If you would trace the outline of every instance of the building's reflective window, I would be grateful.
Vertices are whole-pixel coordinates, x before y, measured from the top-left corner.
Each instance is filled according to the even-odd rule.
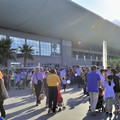
[[[34,51],[34,55],[39,55],[40,54],[39,51],[39,47],[40,49],[39,45],[39,41],[31,40],[27,39],[27,45],[32,46],[33,51],[34,49],[33,53]]]
[[[25,43],[25,39],[23,38],[14,37],[10,37],[10,38],[12,41],[12,48],[16,49],[16,52],[19,53],[18,47],[23,47],[23,46]]]
[[[61,44],[52,43],[52,55],[56,56],[60,56],[61,52],[61,49],[59,48],[61,48],[60,45]]]
[[[51,43],[44,42],[40,42],[41,51],[41,55],[46,56],[50,56],[51,54]]]
[[[2,39],[6,39],[6,36],[4,35],[0,35],[0,41]]]

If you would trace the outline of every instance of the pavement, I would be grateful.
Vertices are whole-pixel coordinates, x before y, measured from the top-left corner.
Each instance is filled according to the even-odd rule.
[[[66,109],[56,113],[57,114],[48,114],[48,108],[46,108],[45,102],[45,98],[42,100],[40,105],[39,106],[35,106],[35,101],[36,101],[35,97],[31,97],[30,93],[31,89],[32,88],[28,88],[21,90],[17,90],[13,88],[9,91],[9,94],[10,98],[6,100],[5,101],[4,105],[6,112],[7,116],[7,120],[120,120],[120,115],[115,116],[114,114],[111,118],[107,116],[106,116],[104,112],[97,112],[97,116],[91,116],[88,110],[89,108],[88,96],[83,95],[83,93],[82,89],[77,87],[78,86],[68,86],[65,92],[62,90],[61,90],[63,98],[64,103],[66,107]]]

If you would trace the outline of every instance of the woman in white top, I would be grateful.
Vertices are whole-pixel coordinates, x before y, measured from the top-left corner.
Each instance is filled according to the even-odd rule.
[[[106,106],[106,115],[108,115],[112,116],[112,115],[113,101],[115,97],[114,89],[113,88],[115,85],[113,81],[112,82],[112,77],[110,74],[107,78],[107,81],[104,82],[105,91],[104,96],[105,101],[106,105],[105,108]]]

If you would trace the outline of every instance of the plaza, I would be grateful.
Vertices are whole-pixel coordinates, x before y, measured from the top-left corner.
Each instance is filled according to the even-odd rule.
[[[66,109],[56,113],[57,114],[48,114],[48,108],[46,108],[45,103],[45,99],[40,102],[42,103],[38,106],[35,106],[35,98],[32,98],[30,94],[30,88],[25,89],[23,90],[19,90],[11,89],[9,92],[9,94],[10,98],[6,100],[4,105],[6,110],[7,116],[7,120],[57,120],[94,120],[98,119],[99,120],[109,120],[110,118],[106,116],[104,112],[97,112],[97,116],[92,116],[90,115],[88,110],[89,108],[88,96],[85,95],[84,96],[81,88],[77,88],[76,84],[75,86],[68,86],[66,92],[63,92],[63,90],[61,90],[66,108]],[[113,120],[115,120],[120,119],[120,116],[116,116],[112,115],[114,116],[110,119]]]

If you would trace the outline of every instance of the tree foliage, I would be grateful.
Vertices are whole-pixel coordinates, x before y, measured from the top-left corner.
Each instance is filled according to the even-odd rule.
[[[17,54],[17,58],[23,58],[24,60],[24,67],[26,67],[27,58],[28,59],[34,60],[33,59],[33,51],[35,51],[31,48],[33,47],[26,44],[24,44],[21,48],[19,45],[18,49],[19,47],[19,52],[21,53]]]
[[[8,67],[8,60],[15,60],[15,51],[16,49],[11,48],[12,42],[12,41],[13,40],[9,39],[2,38],[0,41],[0,64],[1,64],[6,67]]]
[[[119,72],[120,70],[120,58],[119,57],[109,60],[108,61],[108,65],[111,65],[109,66],[116,68]]]

